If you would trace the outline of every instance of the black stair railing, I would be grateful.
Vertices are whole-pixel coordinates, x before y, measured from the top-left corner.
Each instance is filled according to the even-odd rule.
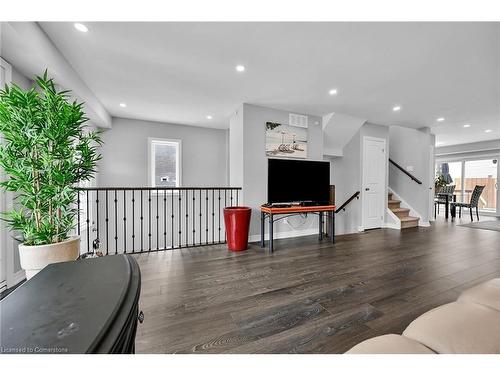
[[[239,204],[240,187],[93,187],[79,189],[77,204],[77,233],[81,236],[82,248],[91,253],[98,249],[103,255],[123,253],[139,253],[172,249],[219,244],[227,242],[223,214],[223,208]]]
[[[338,213],[342,211],[345,211],[347,205],[349,205],[349,203],[355,199],[359,199],[360,191],[357,191],[348,199],[337,209],[336,209],[335,213]]]
[[[412,180],[416,182],[418,184],[422,184],[422,182],[417,178],[397,163],[391,159],[389,157],[389,162],[406,175]]]

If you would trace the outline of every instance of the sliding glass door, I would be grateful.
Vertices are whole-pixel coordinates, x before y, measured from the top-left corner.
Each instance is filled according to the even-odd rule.
[[[488,159],[465,161],[464,191],[468,201],[473,190],[476,185],[485,186],[485,187],[479,201],[479,210],[492,212],[496,212],[497,206],[497,193],[498,183],[497,179],[498,175],[498,159]]]
[[[455,195],[458,202],[469,203],[473,191],[475,186],[485,186],[479,201],[479,210],[484,213],[500,214],[500,207],[498,207],[499,196],[498,183],[499,173],[497,156],[489,158],[484,158],[448,161],[442,161],[437,164],[437,171],[448,176],[446,179],[449,185],[455,185]]]

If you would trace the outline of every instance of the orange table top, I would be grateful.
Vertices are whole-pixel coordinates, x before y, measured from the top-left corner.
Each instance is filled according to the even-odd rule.
[[[275,207],[261,206],[261,212],[272,214],[279,214],[296,213],[317,212],[321,212],[334,211],[337,207],[334,205],[325,205],[321,206],[302,206],[280,207]]]

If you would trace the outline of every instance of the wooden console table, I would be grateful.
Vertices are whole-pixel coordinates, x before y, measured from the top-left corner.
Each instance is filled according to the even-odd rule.
[[[273,253],[273,228],[274,222],[285,218],[291,216],[307,213],[317,214],[319,217],[319,240],[323,240],[323,214],[327,213],[329,219],[329,227],[330,239],[333,244],[334,240],[334,230],[335,212],[336,206],[332,205],[318,206],[302,206],[280,207],[272,207],[264,205],[260,207],[261,213],[261,247],[264,247],[265,223],[267,217],[269,220],[269,252]],[[280,214],[280,217],[276,218],[274,217]]]

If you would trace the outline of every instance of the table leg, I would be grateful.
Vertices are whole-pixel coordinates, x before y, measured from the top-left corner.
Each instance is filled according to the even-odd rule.
[[[323,238],[323,212],[319,212],[318,214],[319,220],[319,240],[321,241]]]
[[[335,212],[332,210],[330,213],[330,224],[331,242],[334,243],[335,241]]]
[[[272,253],[273,251],[273,214],[269,214],[269,252]]]
[[[263,247],[265,246],[265,242],[264,244],[265,238],[265,213],[263,212],[261,212],[261,241],[260,246]]]
[[[447,193],[445,196],[445,219],[448,219],[449,215],[449,196]]]

